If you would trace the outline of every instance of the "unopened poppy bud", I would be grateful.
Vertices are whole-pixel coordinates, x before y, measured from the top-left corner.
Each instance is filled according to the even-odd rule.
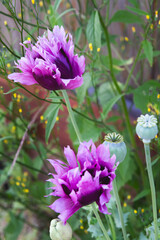
[[[144,143],[148,143],[152,140],[151,139],[155,138],[155,136],[156,136],[158,132],[157,123],[157,119],[152,115],[147,114],[145,115],[141,115],[137,120],[136,132],[139,137],[141,138]]]
[[[125,158],[127,151],[126,145],[123,140],[123,136],[121,136],[121,135],[114,132],[115,133],[109,133],[105,136],[104,141],[105,139],[104,143],[105,145],[109,145],[109,148],[111,156],[114,154],[116,155],[116,162],[122,162]]]
[[[53,240],[71,240],[72,236],[72,230],[69,224],[67,223],[64,225],[62,221],[59,219],[53,219],[50,224],[50,230],[49,228],[50,238]]]

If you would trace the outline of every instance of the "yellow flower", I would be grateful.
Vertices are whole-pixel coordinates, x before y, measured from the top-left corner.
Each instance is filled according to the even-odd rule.
[[[148,15],[146,15],[146,19],[149,20],[150,18],[150,16]]]
[[[158,94],[157,97],[157,99],[160,99],[160,94]]]
[[[11,64],[9,63],[7,63],[7,68],[10,68],[11,66]]]
[[[150,26],[151,31],[153,29],[154,25],[152,23]]]
[[[129,40],[129,38],[128,37],[123,38],[126,39],[124,40],[128,42]]]
[[[43,115],[41,115],[40,118],[41,121],[45,120],[44,119]]]
[[[47,12],[48,14],[49,16],[51,14],[51,10],[49,8]]]
[[[22,17],[21,13],[18,13],[18,17],[21,18],[22,18]]]
[[[26,177],[28,176],[28,172],[26,170],[23,175]]]
[[[19,181],[21,181],[21,177],[19,176],[18,176],[15,178]]]
[[[66,8],[69,9],[70,8],[70,4],[68,3],[66,3]]]
[[[123,205],[125,207],[127,207],[127,203],[125,201]]]
[[[49,121],[45,120],[45,124],[49,123],[47,122]]]
[[[84,231],[85,234],[88,234],[88,232],[86,228]]]
[[[12,126],[11,131],[13,133],[15,133],[16,127],[17,126]]]
[[[80,228],[81,229],[83,230],[84,228],[85,227],[81,225]]]
[[[158,18],[158,11],[155,11],[155,17]]]
[[[22,182],[21,185],[23,187],[27,186]]]
[[[22,109],[20,107],[19,112],[20,113],[22,113]]]
[[[148,112],[151,112],[151,110],[148,106],[148,110],[147,108]]]
[[[16,182],[16,185],[19,186],[21,184],[18,182]]]
[[[135,33],[136,31],[136,29],[133,25],[132,27],[132,32]]]
[[[3,142],[6,144],[8,144],[8,140],[6,138]]]
[[[39,4],[40,7],[43,7],[43,1],[40,1]]]
[[[59,121],[59,117],[57,115],[56,120],[57,121]]]
[[[144,209],[141,209],[141,212],[144,213]]]
[[[92,43],[89,43],[89,47],[90,51],[93,51],[93,47]]]
[[[83,219],[80,219],[80,223],[82,224],[83,223]]]
[[[26,39],[29,41],[31,41],[31,38],[29,37]]]
[[[35,0],[31,0],[31,2],[34,6],[35,3]]]
[[[15,94],[14,92],[13,97],[16,98],[17,96],[16,92]]]
[[[26,188],[24,189],[23,190],[24,193],[29,193],[29,189]]]
[[[131,195],[128,195],[127,198],[129,201],[131,199]]]
[[[97,52],[100,52],[101,49],[99,48],[97,48]]]
[[[156,139],[159,137],[156,135],[155,138]]]
[[[137,210],[134,210],[134,213],[137,214]]]
[[[5,19],[4,24],[6,26],[8,24],[6,20]]]

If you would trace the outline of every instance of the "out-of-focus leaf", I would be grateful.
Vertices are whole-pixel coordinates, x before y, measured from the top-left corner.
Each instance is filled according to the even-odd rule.
[[[88,72],[84,74],[83,77],[84,82],[81,87],[77,88],[77,97],[79,105],[81,105],[83,102],[86,95],[86,92],[90,84],[91,80],[91,76],[89,72]]]
[[[6,95],[7,94],[9,94],[19,89],[20,89],[20,87],[16,87],[12,89],[5,93],[2,93]]]
[[[104,116],[107,116],[109,112],[110,112],[112,108],[116,103],[124,94],[120,94],[120,95],[115,96],[108,101],[106,103],[103,109],[103,112]]]
[[[135,13],[137,13],[139,15],[146,16],[148,13],[147,12],[142,10],[138,8],[130,7],[132,6],[127,6],[127,8]]]
[[[54,6],[53,7],[55,11],[57,11],[62,0],[55,0]]]
[[[91,16],[88,22],[87,29],[86,31],[88,43],[92,43],[94,49],[96,50],[96,49],[101,47],[101,26],[98,13],[97,11],[93,11]]]
[[[144,40],[142,43],[143,49],[147,59],[148,59],[148,60],[150,64],[151,67],[153,63],[153,47],[151,43],[152,42],[147,41],[149,40]]]
[[[45,140],[47,143],[50,136],[50,134],[55,124],[57,115],[58,115],[58,112],[60,108],[60,105],[52,105],[54,106],[50,113],[49,113],[46,127],[45,134]]]
[[[138,16],[126,10],[120,10],[116,12],[112,17],[113,18],[111,18],[109,23],[116,22],[120,22],[128,24],[139,23],[139,24],[143,23],[142,19]]]
[[[5,239],[10,240],[17,239],[22,230],[23,226],[23,221],[15,216],[12,212],[8,212],[10,213],[10,220],[7,226],[4,231]]]
[[[133,200],[134,202],[142,198],[147,196],[150,192],[150,189],[146,189],[142,191],[138,194],[136,196]]]
[[[133,91],[133,97],[135,105],[135,106],[141,110],[144,115],[147,111],[147,107],[148,103],[153,103],[159,105],[159,102],[157,98],[158,91],[156,90],[159,88],[160,84],[159,82],[152,80],[146,82],[145,83]]]

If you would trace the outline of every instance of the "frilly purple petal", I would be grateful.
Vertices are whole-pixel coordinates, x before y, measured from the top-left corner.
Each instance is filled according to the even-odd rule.
[[[110,191],[112,190],[112,182],[115,177],[116,166],[114,166],[115,161],[115,157],[110,158],[110,153],[108,147],[100,144],[97,149],[92,140],[88,142],[81,143],[78,149],[77,158],[73,150],[69,146],[64,149],[64,153],[67,159],[68,163],[67,165],[63,165],[65,164],[59,160],[49,160],[57,173],[52,175],[54,180],[50,181],[54,184],[53,191],[53,196],[61,197],[53,203],[50,207],[56,212],[60,213],[59,218],[65,223],[69,217],[73,215],[78,209],[91,203],[96,202],[99,207],[99,209],[102,213],[109,214],[107,208],[106,203],[108,203],[111,197]],[[80,170],[78,166],[77,160],[79,161],[81,168]]]
[[[17,82],[27,85],[31,85],[36,83],[49,90],[70,89],[74,89],[82,85],[83,81],[82,75],[85,70],[85,60],[84,56],[74,55],[74,47],[71,34],[66,34],[63,27],[55,26],[53,31],[48,30],[42,37],[38,37],[37,43],[33,46],[30,41],[25,41],[24,44],[20,44],[25,48],[25,57],[23,57],[16,63],[16,67],[22,72],[18,73],[9,74],[8,78]]]

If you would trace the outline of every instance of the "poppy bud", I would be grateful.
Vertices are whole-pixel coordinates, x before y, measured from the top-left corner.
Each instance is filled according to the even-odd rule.
[[[58,219],[53,219],[50,224],[50,228],[49,230],[50,234],[50,238],[53,240],[71,240],[72,236],[72,230],[69,224],[67,223],[64,225],[62,221]]]
[[[116,162],[122,162],[125,158],[127,151],[126,145],[123,140],[123,136],[121,136],[121,135],[114,132],[115,133],[109,133],[105,136],[104,141],[105,139],[104,143],[105,145],[109,145],[110,155],[112,156],[114,153],[116,156]]]
[[[157,124],[157,120],[153,115],[149,115],[148,114],[144,115],[140,115],[142,116],[138,117],[137,122],[138,122],[136,128],[136,132],[138,136],[142,139],[144,143],[148,143],[152,140],[151,139],[155,138],[155,136],[156,136],[158,132]]]

